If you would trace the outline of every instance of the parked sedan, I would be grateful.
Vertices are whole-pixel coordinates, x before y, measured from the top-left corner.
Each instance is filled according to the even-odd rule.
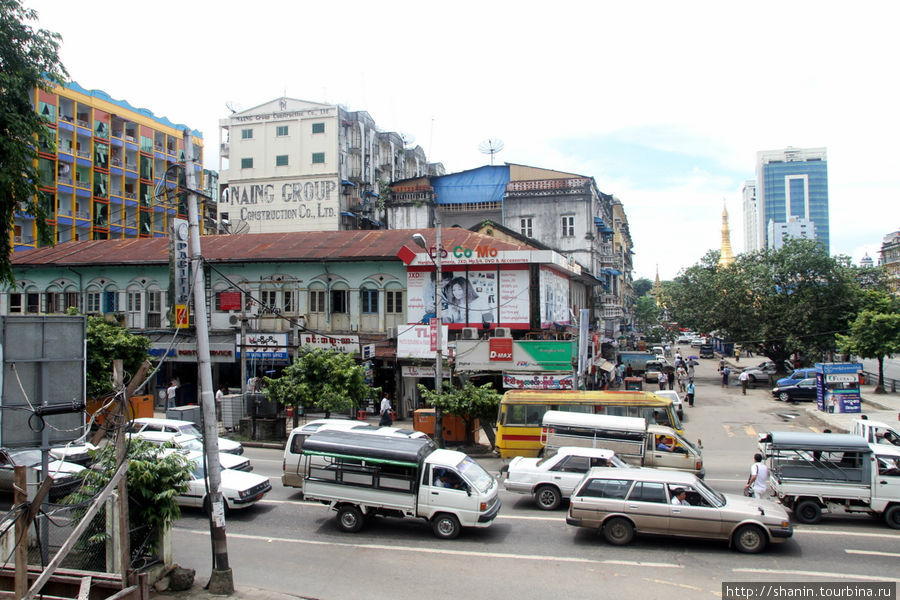
[[[144,431],[140,433],[128,434],[133,438],[146,440],[158,446],[169,444],[179,447],[184,451],[202,453],[204,450],[202,440],[195,436],[169,432],[149,431]],[[243,471],[252,471],[252,467],[248,458],[230,453],[219,452],[219,462],[222,468]]]
[[[623,467],[628,466],[613,451],[605,449],[576,447],[561,447],[555,454],[541,458],[514,457],[505,470],[509,471],[503,483],[507,491],[532,495],[537,506],[545,510],[554,510],[559,506],[563,498],[568,498],[590,468],[603,466],[614,467]]]
[[[812,377],[810,378],[802,379],[786,385],[776,387],[772,389],[772,393],[775,398],[785,402],[812,401],[816,400],[817,389],[816,378]]]
[[[130,433],[154,432],[162,432],[179,433],[198,437],[202,439],[202,434],[193,422],[173,419],[151,418],[139,418],[133,420],[130,425]],[[240,443],[226,438],[218,437],[218,444],[220,452],[225,452],[239,455],[243,454],[243,448]]]
[[[644,533],[725,540],[742,553],[759,553],[770,543],[782,542],[793,535],[792,527],[786,509],[773,501],[720,493],[691,473],[644,468],[640,469],[591,469],[572,496],[566,521],[569,525],[600,529],[607,542],[614,545],[629,544],[636,533]]]
[[[0,453],[0,492],[13,493],[14,467],[21,465],[29,469],[28,480],[41,482],[44,478],[41,469],[41,450],[36,448],[1,448]],[[48,474],[53,477],[53,483],[48,496],[52,499],[60,498],[74,491],[81,483],[80,473],[84,470],[83,466],[72,463],[51,459],[48,464]]]
[[[248,472],[238,471],[223,468],[220,472],[221,481],[220,490],[222,494],[226,510],[245,508],[254,504],[263,498],[272,488],[268,478]],[[192,468],[192,476],[188,484],[189,490],[175,498],[179,506],[210,508],[206,491],[208,486],[202,453],[190,452],[187,456]]]

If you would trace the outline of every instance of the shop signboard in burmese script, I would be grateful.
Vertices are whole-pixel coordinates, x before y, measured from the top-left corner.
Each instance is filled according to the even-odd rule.
[[[318,334],[310,332],[302,332],[299,336],[299,342],[301,347],[324,349],[325,350],[332,350],[347,354],[358,354],[360,351],[359,336],[355,335],[332,335]]]
[[[573,378],[571,374],[564,375],[560,374],[533,374],[513,373],[503,372],[503,387],[509,389],[528,389],[551,390],[571,390]]]

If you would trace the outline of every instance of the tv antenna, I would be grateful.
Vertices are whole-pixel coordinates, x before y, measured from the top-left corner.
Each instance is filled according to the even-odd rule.
[[[491,165],[494,165],[494,155],[503,150],[504,146],[504,142],[497,138],[489,138],[479,143],[479,151],[484,154],[489,154],[491,157]]]

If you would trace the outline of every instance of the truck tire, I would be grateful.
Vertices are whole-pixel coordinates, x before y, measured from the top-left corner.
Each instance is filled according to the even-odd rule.
[[[555,486],[549,485],[540,485],[534,493],[534,499],[537,506],[544,510],[554,510],[558,508],[562,499],[560,491]]]
[[[339,529],[344,532],[353,533],[360,531],[364,523],[363,515],[357,506],[346,504],[341,506],[337,510],[337,524]]]
[[[733,543],[736,549],[743,553],[758,553],[763,551],[767,544],[767,540],[765,532],[759,527],[754,525],[745,525],[737,529],[733,536]]]
[[[821,507],[817,501],[810,499],[804,499],[796,503],[793,510],[796,520],[801,523],[808,524],[813,524],[818,523],[821,519],[822,513]]]
[[[634,536],[634,526],[628,519],[621,517],[613,517],[605,522],[602,529],[603,535],[607,542],[613,545],[626,545],[630,543]]]
[[[887,508],[884,513],[884,518],[887,525],[891,528],[896,529],[900,529],[900,505],[895,504]]]
[[[448,513],[441,513],[432,517],[432,527],[434,535],[441,539],[454,539],[460,534],[461,528],[459,521],[456,516]]]

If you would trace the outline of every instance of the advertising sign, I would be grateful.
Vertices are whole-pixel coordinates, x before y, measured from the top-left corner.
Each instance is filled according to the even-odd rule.
[[[347,354],[357,354],[360,352],[359,339],[358,335],[336,335],[332,336],[307,332],[301,332],[299,335],[299,343],[300,347],[317,348],[336,351]]]
[[[241,334],[236,334],[236,339],[237,357],[240,358],[242,351],[246,350],[248,359],[267,360],[289,360],[288,333],[247,333],[242,347]]]
[[[433,366],[401,366],[401,377],[415,378],[434,379],[435,375],[435,370]],[[449,370],[444,370],[442,373],[443,378],[448,379],[450,376]]]
[[[436,351],[431,349],[430,325],[413,325],[401,329],[398,333],[397,358],[428,358],[434,360]],[[448,356],[448,329],[447,325],[443,325],[442,338],[442,356]]]
[[[861,401],[859,385],[859,373],[863,368],[861,363],[816,363],[817,375],[817,401],[819,410],[846,413],[861,413]]]
[[[537,389],[546,390],[550,389],[565,390],[572,390],[572,373],[566,375],[560,374],[531,374],[511,373],[503,372],[503,387],[509,389]]]
[[[197,362],[198,351],[196,342],[177,342],[170,347],[170,342],[152,342],[148,352],[154,358],[164,358],[173,362]],[[235,344],[210,342],[209,347],[211,363],[233,363],[235,359]]]
[[[242,309],[241,300],[241,291],[224,291],[219,293],[219,300],[220,306],[219,310],[224,311],[228,311],[233,310],[238,311]]]
[[[175,312],[174,316],[176,327],[188,327],[190,324],[188,306],[190,302],[191,274],[189,251],[188,247],[189,227],[187,220],[181,219],[173,219],[171,235],[172,267]]]
[[[490,359],[491,341],[498,338],[492,338],[488,340],[456,340],[456,368],[460,371],[497,371],[501,370],[533,373],[539,371],[560,371],[567,372],[572,369],[571,359],[575,354],[575,343],[571,341],[541,340],[513,340],[513,353],[512,364],[501,365]]]
[[[490,338],[489,343],[489,361],[500,361],[511,362],[513,359],[513,338]]]
[[[437,288],[437,297],[442,303],[442,323],[453,325],[454,329],[470,326],[481,328],[492,325],[516,328],[527,328],[529,324],[529,277],[527,268],[499,269],[495,267],[490,269],[448,270],[443,271],[440,283]],[[435,274],[433,270],[409,270],[407,281],[408,303],[407,312],[409,323],[427,323],[436,316],[435,301]]]
[[[540,293],[541,327],[548,328],[554,325],[567,325],[571,323],[569,308],[569,286],[568,279],[548,268],[542,266],[540,272]]]
[[[337,178],[326,178],[313,177],[298,179],[281,179],[229,185],[227,199],[222,203],[234,205],[229,209],[233,220],[237,218],[248,223],[250,233],[258,233],[282,231],[325,231],[338,229],[340,185]]]

